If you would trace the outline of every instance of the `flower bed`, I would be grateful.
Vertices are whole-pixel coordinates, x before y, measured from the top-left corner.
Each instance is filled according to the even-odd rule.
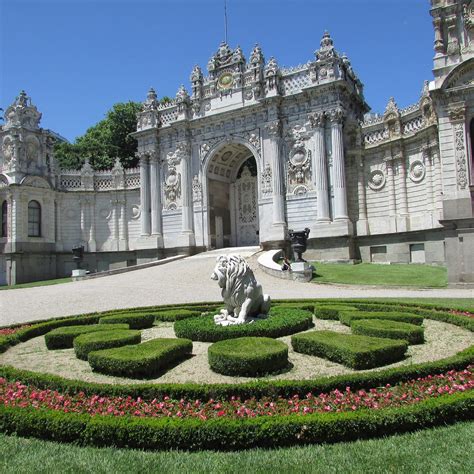
[[[194,341],[211,342],[216,342],[222,340],[249,336],[258,337],[268,337],[275,338],[296,333],[310,328],[312,325],[312,314],[306,310],[290,307],[273,307],[270,311],[269,317],[249,324],[236,325],[232,326],[222,326],[216,325],[212,315],[193,318],[177,321],[174,326],[175,332],[177,337],[190,339]]]

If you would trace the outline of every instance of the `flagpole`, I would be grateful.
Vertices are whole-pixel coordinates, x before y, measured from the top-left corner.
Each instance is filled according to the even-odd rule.
[[[227,4],[226,0],[224,0],[224,17],[225,35],[225,43],[227,43],[228,36],[227,25]]]

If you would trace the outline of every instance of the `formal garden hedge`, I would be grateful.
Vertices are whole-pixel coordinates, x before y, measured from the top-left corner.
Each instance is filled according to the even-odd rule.
[[[129,324],[111,324],[109,325],[93,324],[91,325],[83,325],[64,327],[54,329],[45,335],[45,341],[47,348],[51,350],[56,349],[65,349],[73,347],[73,340],[79,335],[98,331],[122,329],[129,330]]]
[[[317,442],[350,440],[378,436],[471,419],[474,415],[474,391],[466,389],[463,393],[449,393],[420,401],[411,405],[376,410],[362,409],[353,412],[300,414],[293,415],[232,419],[225,416],[207,420],[170,418],[152,418],[133,416],[103,416],[64,412],[51,409],[0,405],[0,428],[1,432],[81,444],[123,446],[147,449],[237,449],[258,446],[281,446]],[[79,393],[91,397],[115,396],[132,400],[199,400],[212,402],[218,400],[275,398],[283,397],[289,400],[296,396],[305,397],[309,392],[315,396],[332,391],[363,390],[425,378],[429,380],[439,374],[446,374],[453,370],[462,370],[474,363],[474,345],[451,357],[431,362],[308,380],[257,380],[245,383],[213,384],[103,384],[86,382],[4,366],[0,366],[0,383],[14,383],[37,390],[57,391],[62,394],[75,396]],[[379,303],[368,300],[347,300],[343,304],[356,307],[361,312],[405,312],[417,314],[423,318],[450,323],[474,331],[474,317],[464,307],[457,307],[455,312],[437,304]],[[0,332],[0,352],[29,339],[43,335],[58,327],[98,324],[101,317],[119,312],[110,311],[18,325],[7,329],[13,333]],[[216,303],[201,303],[197,305],[137,308],[125,311],[129,313],[154,313],[156,318],[159,311],[179,308],[200,311],[205,307],[217,307]],[[299,300],[298,304],[306,303],[316,305],[323,303],[340,307],[337,301]],[[292,301],[278,301],[278,305],[287,306]]]
[[[280,371],[288,366],[288,346],[284,343],[271,338],[261,337],[243,337],[241,338],[229,339],[217,342],[211,345],[208,350],[208,359],[211,369],[216,372],[226,375],[255,376],[270,374]]]
[[[95,351],[88,353],[88,360],[91,367],[96,371],[107,374],[132,378],[146,378],[154,376],[164,371],[169,368],[175,363],[189,356],[192,351],[192,341],[185,339],[172,339],[158,338],[139,344]]]
[[[396,340],[348,334],[343,334],[331,331],[312,331],[292,336],[291,341],[294,351],[325,358],[357,370],[368,369],[385,365],[403,359],[405,353],[408,347],[407,341],[403,340]]]
[[[357,307],[348,305],[319,305],[319,304],[315,306],[315,316],[317,319],[330,320],[338,320],[341,312],[352,312],[357,311]]]
[[[400,312],[390,311],[386,312],[376,311],[340,311],[339,318],[340,322],[345,325],[350,326],[352,321],[356,320],[365,319],[391,320],[395,321],[404,322],[415,325],[422,325],[423,321],[423,317],[422,316],[406,312]]]
[[[118,347],[126,345],[137,344],[141,343],[141,332],[136,330],[112,330],[110,331],[97,331],[90,333],[83,334],[74,338],[73,344],[76,357],[82,360],[88,360],[88,354],[93,351]]]
[[[356,320],[351,320],[351,330],[353,334],[394,339],[402,339],[407,340],[409,344],[422,344],[424,341],[424,331],[423,327],[407,323],[389,320],[369,319]]]
[[[275,338],[288,335],[308,329],[313,325],[311,312],[306,310],[292,307],[280,306],[271,308],[268,318],[256,321],[250,324],[246,324],[230,326],[220,326],[215,324],[213,314],[204,316],[177,321],[174,326],[175,332],[177,337],[190,339],[194,341],[211,342],[216,342],[222,340],[249,336],[256,337],[268,337]]]
[[[146,313],[132,314],[122,313],[124,314],[117,314],[101,317],[99,320],[99,324],[128,324],[130,329],[144,329],[152,327],[154,323],[155,319],[155,314],[150,314]]]

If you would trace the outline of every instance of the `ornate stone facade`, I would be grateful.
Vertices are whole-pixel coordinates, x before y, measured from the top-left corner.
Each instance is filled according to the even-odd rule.
[[[242,49],[222,43],[207,64],[207,76],[198,64],[191,70],[189,90],[181,84],[174,99],[161,105],[153,88],[149,90],[137,119],[139,168],[123,169],[118,159],[111,171],[94,172],[87,162],[81,170],[57,170],[52,150],[56,135],[38,127],[41,115],[23,91],[5,113],[5,122],[0,131],[0,200],[8,203],[8,234],[0,238],[0,282],[40,278],[33,272],[19,270],[33,266],[41,254],[49,263],[48,277],[68,273],[71,247],[81,242],[86,248],[86,262],[92,271],[139,262],[179,252],[195,252],[205,248],[240,245],[259,244],[266,248],[286,245],[288,228],[311,230],[307,256],[315,259],[411,262],[411,248],[423,246],[427,263],[445,263],[443,243],[449,219],[472,218],[472,122],[474,115],[474,61],[472,47],[472,1],[431,0],[435,38],[434,81],[424,83],[418,103],[401,109],[392,97],[381,115],[370,113],[363,94],[363,86],[347,56],[339,54],[329,33],[325,31],[313,58],[300,67],[282,68],[274,57],[266,60],[261,47],[256,45],[246,58]],[[41,203],[43,236],[35,238],[27,236],[27,211],[31,199]]]

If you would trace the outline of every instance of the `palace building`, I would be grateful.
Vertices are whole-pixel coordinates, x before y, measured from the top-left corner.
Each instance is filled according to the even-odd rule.
[[[474,129],[474,0],[431,0],[434,31],[434,78],[422,84],[419,102],[401,110],[392,97],[382,115],[372,114],[364,98],[363,85],[346,56],[339,53],[326,31],[314,56],[306,65],[282,69],[275,58],[266,58],[258,45],[245,57],[242,50],[222,43],[207,64],[207,75],[196,65],[191,73],[189,89],[181,86],[172,102],[160,104],[151,88],[137,119],[138,169],[123,169],[118,159],[112,170],[95,172],[87,161],[81,170],[61,170],[55,163],[53,147],[57,134],[39,127],[41,115],[23,91],[5,112],[5,123],[0,129],[0,203],[1,207],[0,284],[10,284],[69,275],[73,266],[71,248],[81,244],[86,248],[84,267],[93,272],[137,264],[176,254],[191,254],[205,249],[258,244],[264,248],[286,247],[288,229],[311,229],[306,257],[315,260],[447,264],[450,284],[474,285],[473,145]]]

